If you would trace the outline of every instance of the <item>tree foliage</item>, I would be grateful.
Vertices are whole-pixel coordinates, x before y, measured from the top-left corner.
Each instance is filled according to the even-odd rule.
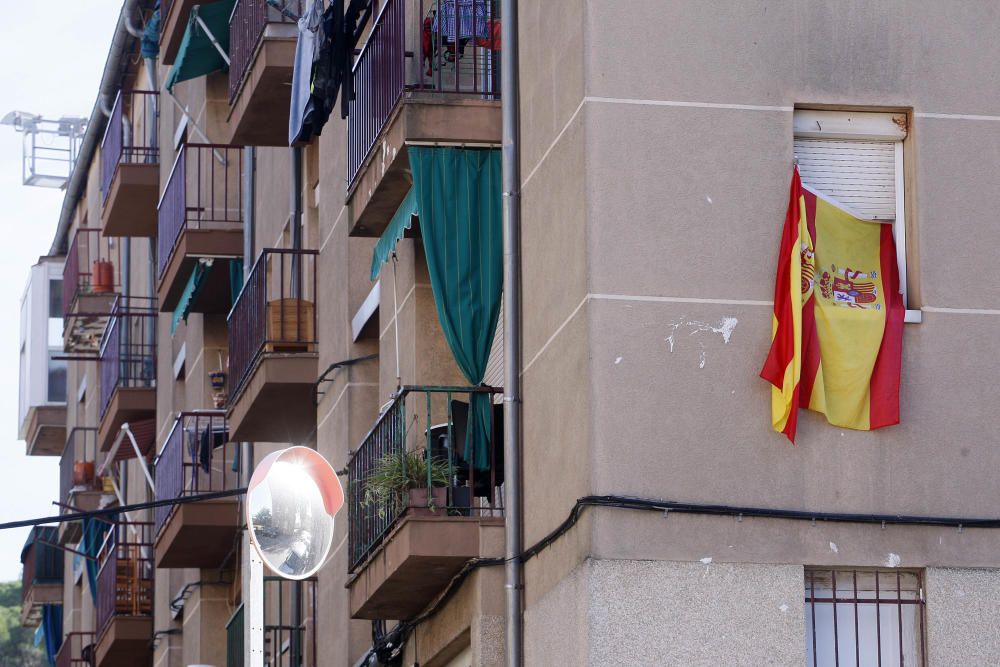
[[[33,647],[34,629],[21,627],[21,581],[0,583],[0,665],[7,667],[44,667],[48,664],[43,647]]]

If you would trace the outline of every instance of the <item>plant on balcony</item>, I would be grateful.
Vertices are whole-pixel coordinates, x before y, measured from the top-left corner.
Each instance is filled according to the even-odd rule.
[[[398,513],[407,508],[428,507],[433,513],[439,504],[443,506],[446,502],[446,488],[449,483],[447,462],[441,459],[427,456],[425,450],[415,450],[402,453],[388,453],[379,460],[364,482],[364,504],[377,506],[380,518],[384,518],[391,509]],[[428,490],[428,473],[431,484]]]

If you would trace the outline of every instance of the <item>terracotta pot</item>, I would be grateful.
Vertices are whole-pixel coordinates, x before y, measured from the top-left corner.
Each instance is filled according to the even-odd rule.
[[[92,484],[94,479],[94,462],[90,461],[82,461],[78,460],[74,461],[73,472],[73,486],[88,486]]]
[[[92,275],[92,292],[100,294],[113,292],[114,288],[114,265],[109,261],[99,261],[93,262]]]
[[[447,489],[443,487],[436,487],[431,489],[430,504],[430,508],[428,505],[428,488],[419,488],[409,489],[407,501],[407,512],[412,515],[419,516],[442,516],[446,514],[447,498]]]

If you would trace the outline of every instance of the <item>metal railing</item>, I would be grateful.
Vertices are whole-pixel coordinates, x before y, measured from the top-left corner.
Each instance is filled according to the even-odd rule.
[[[230,19],[230,50],[229,83],[230,103],[235,99],[252,64],[258,46],[265,34],[268,24],[273,23],[296,23],[293,19],[284,15],[280,10],[269,5],[263,0],[237,0]],[[286,8],[296,15],[301,16],[303,12],[303,0],[292,0],[283,3]]]
[[[101,417],[103,418],[109,406],[114,392],[120,388],[155,388],[156,374],[156,338],[157,312],[154,299],[141,297],[118,297],[115,302],[102,340],[99,355],[101,382]]]
[[[265,664],[275,667],[318,667],[316,644],[317,581],[315,577],[297,582],[274,576],[265,576],[263,601],[264,607],[264,630]],[[297,585],[301,586],[301,596],[298,601],[300,624],[295,624],[292,604],[296,603],[292,590]]]
[[[418,0],[421,33],[407,36],[406,0],[388,0],[382,8],[352,69],[354,99],[349,102],[347,176],[352,186],[405,90],[478,96],[484,99],[499,99],[500,83],[500,62],[499,3],[494,0]]]
[[[164,445],[154,463],[155,475],[155,496],[157,500],[170,500],[190,495],[238,488],[241,472],[239,454],[239,443],[231,442],[225,412],[221,410],[181,412],[177,417]],[[155,531],[157,535],[170,517],[176,506],[166,505],[155,508]]]
[[[76,230],[68,250],[63,270],[63,299],[64,317],[73,314],[77,298],[82,295],[91,294],[112,294],[118,291],[120,284],[119,268],[121,264],[118,246],[105,243],[98,228],[81,227]],[[106,275],[109,268],[111,275]]]
[[[115,616],[151,616],[153,607],[154,564],[153,559],[153,524],[148,522],[117,522],[107,533],[98,555],[99,569],[97,577],[97,594],[96,627],[100,635]]]
[[[95,664],[96,640],[95,632],[70,632],[65,637],[56,657],[55,667],[91,667]]]
[[[186,229],[242,229],[243,215],[242,148],[224,145],[188,143],[182,146],[173,166],[158,206],[158,228],[157,241],[158,275],[162,276],[170,260],[182,232]]]
[[[316,316],[315,307],[317,250],[264,249],[255,263],[228,316],[229,372],[233,388],[229,396],[230,404],[237,398],[260,355],[269,352],[316,352]]]
[[[137,90],[135,91],[119,91],[103,137],[101,148],[101,184],[102,202],[106,203],[114,176],[120,164],[156,164],[159,159],[159,151],[157,143],[158,92]]]
[[[232,615],[226,625],[226,642],[227,646],[226,653],[227,667],[243,667],[244,663],[244,606],[242,603]]]
[[[51,545],[58,543],[58,528],[54,526],[41,526],[33,529],[32,534],[32,542],[25,551],[22,560],[23,569],[22,574],[22,602],[26,597],[31,585],[62,583],[64,566],[63,552],[56,547]]]
[[[381,545],[385,537],[410,508],[429,508],[443,516],[503,516],[502,487],[502,413],[498,404],[494,407],[492,436],[487,451],[487,467],[478,470],[467,462],[464,455],[470,397],[474,394],[500,395],[503,389],[490,387],[450,387],[404,386],[385,409],[349,461],[347,491],[350,570],[354,571]],[[407,479],[406,486],[385,487],[390,473],[395,480]]]
[[[93,427],[74,427],[68,435],[66,445],[60,460],[60,502],[70,504],[69,500],[71,492],[78,490],[92,490],[96,489],[97,480],[95,474],[97,463],[97,437],[98,429]]]

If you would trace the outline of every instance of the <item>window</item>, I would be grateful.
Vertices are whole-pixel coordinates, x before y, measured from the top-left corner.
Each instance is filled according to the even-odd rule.
[[[805,572],[805,614],[807,667],[863,667],[871,664],[886,667],[921,667],[925,664],[923,632],[924,620],[924,602],[919,573],[896,569],[864,570],[807,568]]]
[[[63,280],[59,278],[49,280],[48,311],[48,317],[54,319],[62,319],[64,315],[63,302]]]
[[[794,112],[794,152],[804,186],[821,195],[859,218],[893,225],[904,304],[909,308],[907,297],[907,253],[905,211],[904,160],[904,140],[907,135],[907,120],[905,114],[800,110]],[[920,322],[920,310],[907,310],[906,322]]]
[[[60,349],[51,350],[50,348],[48,362],[47,393],[47,401],[51,403],[65,403],[67,390],[67,363],[65,359],[56,359],[56,357],[62,353]]]

